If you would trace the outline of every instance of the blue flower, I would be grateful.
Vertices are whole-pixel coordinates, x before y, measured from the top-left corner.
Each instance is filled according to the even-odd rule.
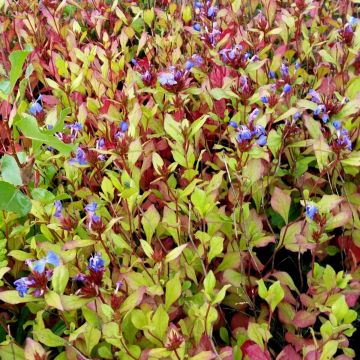
[[[51,251],[49,251],[47,255],[43,258],[37,261],[30,265],[31,269],[36,272],[42,274],[45,270],[45,268],[46,264],[50,264],[54,266],[58,266],[60,265],[60,261],[58,256],[55,252]]]
[[[200,32],[201,30],[201,25],[199,24],[194,24],[193,27],[194,30]]]
[[[324,113],[321,118],[321,119],[323,123],[327,123],[329,119],[329,115],[326,113]]]
[[[292,88],[290,84],[285,84],[283,88],[283,92],[286,94],[290,92]]]
[[[296,112],[294,115],[294,119],[295,121],[299,119],[301,117],[301,113],[300,112]]]
[[[59,266],[60,264],[60,260],[58,255],[53,251],[49,251],[46,257],[45,256],[46,263],[50,264],[54,266]]]
[[[128,128],[129,128],[129,124],[127,122],[123,121],[120,124],[120,131],[123,133],[127,132]]]
[[[336,130],[340,130],[341,128],[341,122],[337,120],[335,122],[334,120],[332,124]]]
[[[20,297],[24,297],[27,292],[29,288],[33,283],[28,277],[22,277],[14,282],[14,286],[15,285]]]
[[[260,100],[265,104],[269,103],[269,101],[268,97],[264,96],[262,96],[261,95]]]
[[[307,204],[305,208],[306,216],[312,220],[313,220],[314,216],[318,213],[318,208],[314,205],[309,204],[308,206]]]
[[[247,140],[251,140],[252,138],[252,133],[245,125],[241,125],[239,129],[239,132],[237,136],[237,141],[240,143]]]
[[[210,18],[215,16],[217,11],[217,7],[212,6],[210,7],[209,8],[207,14],[208,18],[209,16]]]
[[[298,70],[301,66],[301,64],[299,60],[297,60],[295,64],[295,70]]]
[[[261,135],[256,142],[259,146],[263,146],[266,145],[267,141],[267,139],[266,135]]]
[[[358,18],[351,16],[349,18],[349,24],[352,26],[356,26],[359,20]]]
[[[77,122],[76,122],[72,124],[67,124],[65,127],[75,131],[77,132],[83,129],[83,127],[81,123]]]
[[[254,135],[257,139],[258,138],[263,135],[265,134],[265,128],[261,125],[257,125],[256,124],[255,129],[253,132],[253,137]]]
[[[270,70],[268,73],[269,78],[275,78],[275,76],[276,76],[274,71]]]
[[[192,60],[187,60],[185,64],[185,69],[188,71],[190,71],[192,67],[194,67],[195,64],[194,63]]]
[[[86,155],[83,149],[79,147],[78,147],[76,151],[76,156],[77,157],[70,159],[70,164],[78,163],[80,165],[85,165],[87,164]]]
[[[133,58],[131,61],[131,64],[135,66],[139,65],[138,64],[137,60]]]
[[[61,216],[62,208],[62,204],[60,200],[56,200],[54,204],[55,206],[55,211],[54,216],[58,218],[62,217]]]
[[[228,125],[236,129],[238,128],[238,124],[234,121],[229,121]]]
[[[89,213],[95,213],[96,210],[98,205],[97,204],[96,202],[91,202],[93,203],[89,203],[86,207],[85,205],[85,211]]]
[[[89,259],[89,264],[88,268],[96,272],[103,271],[105,262],[104,261],[101,257],[101,253],[97,253],[99,254],[96,254]]]
[[[203,6],[201,2],[197,1],[196,1],[194,5],[196,9],[197,8],[199,9],[202,8],[202,6]]]
[[[33,102],[35,103],[32,103],[29,109],[30,114],[35,115],[35,116],[43,110],[41,109],[43,109],[41,104],[37,102]]]
[[[99,149],[103,149],[105,146],[105,140],[102,138],[101,138],[97,140],[96,144],[96,148]]]
[[[320,113],[325,112],[326,112],[326,106],[323,104],[321,104],[317,106],[314,112],[315,117],[316,116],[320,115]]]
[[[160,84],[164,86],[165,85],[176,85],[177,83],[176,79],[175,81],[174,73],[170,72],[164,72],[160,74],[158,79],[159,79]]]

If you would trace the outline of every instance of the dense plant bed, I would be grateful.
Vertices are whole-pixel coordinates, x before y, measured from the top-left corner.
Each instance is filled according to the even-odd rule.
[[[0,0],[1,31],[0,54],[0,148],[1,160],[0,201],[0,359],[155,359],[344,360],[357,358],[356,350],[360,287],[360,175],[360,28],[358,0],[300,0],[290,1],[260,0],[180,1],[32,0]]]

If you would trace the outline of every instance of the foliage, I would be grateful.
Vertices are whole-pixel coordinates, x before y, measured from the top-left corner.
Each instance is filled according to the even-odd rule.
[[[358,1],[300,0],[289,2],[272,0],[190,1],[20,0],[14,1],[0,0],[1,32],[0,98],[1,152],[0,195],[0,358],[5,359],[190,359],[194,360],[349,359],[357,357],[354,349],[358,316],[360,244],[360,140],[360,29]]]

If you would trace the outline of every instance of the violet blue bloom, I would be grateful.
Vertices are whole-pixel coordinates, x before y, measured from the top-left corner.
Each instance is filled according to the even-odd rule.
[[[192,60],[187,60],[185,64],[185,69],[188,71],[190,71],[192,67],[194,67],[195,64],[194,63]]]
[[[123,121],[121,122],[119,128],[120,126],[120,131],[124,133],[128,130],[129,126],[127,122]]]
[[[248,129],[245,125],[241,125],[239,128],[239,132],[237,136],[237,141],[241,143],[242,142],[245,140],[251,140],[252,136],[250,129]]]
[[[274,71],[270,70],[268,73],[269,78],[275,78],[275,76],[276,76]]]
[[[88,268],[96,272],[103,271],[105,262],[104,261],[101,257],[101,253],[100,253],[93,255],[89,260],[89,264]]]
[[[267,141],[267,136],[265,135],[261,135],[256,142],[259,146],[263,146],[266,145]]]
[[[340,130],[341,128],[341,122],[337,120],[335,122],[334,120],[332,124],[336,130]]]
[[[27,293],[28,290],[31,285],[33,285],[33,281],[29,280],[29,278],[27,277],[22,277],[14,282],[14,286],[15,285],[20,297],[24,297]]]
[[[310,89],[307,95],[311,96],[311,101],[318,103],[322,102],[321,101],[320,95],[313,89]]]
[[[89,213],[95,213],[95,212],[97,208],[97,204],[96,202],[92,202],[85,206],[85,211]]]
[[[137,60],[133,58],[131,61],[131,64],[135,66],[139,65],[138,64]]]
[[[49,251],[47,255],[43,258],[42,259],[37,261],[33,264],[31,266],[32,270],[38,273],[42,274],[45,270],[45,268],[46,264],[50,264],[54,266],[58,266],[60,265],[60,261],[58,256],[55,252],[51,251]]]
[[[314,112],[315,117],[316,116],[321,115],[319,114],[326,111],[326,106],[323,104],[321,104],[317,106]]]
[[[359,20],[358,18],[351,16],[349,18],[349,24],[352,26],[356,26]]]
[[[76,163],[78,163],[80,165],[85,165],[87,164],[86,155],[83,149],[79,147],[78,147],[76,151],[76,157],[71,159],[70,160],[70,164],[72,165]]]
[[[293,117],[295,121],[297,120],[301,117],[301,113],[300,112],[296,112]]]
[[[289,75],[289,68],[290,67],[286,66],[283,62],[280,67],[280,72],[283,78],[284,77]]]
[[[192,61],[194,62],[194,66],[200,67],[203,64],[204,60],[200,55],[196,54],[192,55]]]
[[[256,108],[250,113],[249,118],[249,122],[253,122],[258,115],[259,115],[260,111],[258,108]]]
[[[238,128],[238,124],[234,121],[229,121],[228,125],[236,129]]]
[[[269,103],[269,101],[268,97],[264,96],[262,96],[261,95],[260,100],[265,104]]]
[[[193,27],[194,30],[200,32],[201,30],[201,25],[199,24],[194,24]]]
[[[329,115],[326,113],[324,113],[321,118],[321,119],[323,123],[327,123],[329,119]]]
[[[217,7],[212,6],[210,7],[209,8],[207,14],[208,17],[211,18],[215,16],[217,12],[218,8],[217,10]]]
[[[314,205],[309,204],[308,206],[307,204],[305,208],[306,216],[312,220],[313,220],[314,216],[318,213],[318,208]]]
[[[158,78],[161,85],[176,85],[177,83],[177,81],[175,79],[174,73],[170,72],[164,72],[160,74]]]
[[[265,135],[265,128],[261,125],[257,125],[256,124],[255,129],[252,134],[254,136],[257,138],[258,138],[263,135]]]
[[[62,211],[62,204],[60,200],[56,200],[54,203],[55,207],[55,211],[54,216],[58,218],[59,218],[63,215],[61,213]]]
[[[36,115],[42,111],[42,109],[43,109],[41,104],[37,102],[33,103],[32,103],[29,108],[29,113],[36,116]]]
[[[285,84],[283,88],[283,92],[286,94],[290,92],[292,88],[290,84]]]

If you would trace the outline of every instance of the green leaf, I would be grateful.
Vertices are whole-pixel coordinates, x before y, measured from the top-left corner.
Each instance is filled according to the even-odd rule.
[[[181,283],[178,276],[175,276],[166,283],[165,303],[165,307],[167,311],[173,303],[181,296],[181,291],[182,291],[181,287]]]
[[[184,140],[184,138],[181,131],[181,127],[179,123],[174,120],[171,115],[167,114],[165,116],[164,125],[164,129],[166,133],[167,134],[179,144],[183,144]]]
[[[125,313],[130,311],[140,304],[143,298],[146,288],[144,287],[140,287],[140,288],[136,290],[136,291],[126,298],[126,299],[121,306],[119,310],[121,311],[119,312],[125,312]]]
[[[12,184],[16,186],[20,186],[22,185],[22,181],[20,169],[15,160],[12,156],[6,154],[2,157],[1,166],[1,176],[3,180]]]
[[[161,339],[163,339],[165,335],[168,328],[169,322],[169,316],[164,307],[161,303],[157,308],[155,313],[152,319],[152,324],[154,328],[154,333]]]
[[[226,290],[232,286],[229,284],[226,285],[224,285],[221,290],[217,293],[214,299],[211,303],[213,305],[215,305],[221,303],[225,297],[226,293]]]
[[[187,246],[187,244],[184,244],[172,250],[166,255],[165,259],[165,263],[166,263],[170,262],[174,260],[178,257],[180,256],[183,251]]]
[[[152,8],[150,9],[148,9],[144,10],[144,22],[150,27],[154,19],[155,15],[154,9]]]
[[[51,347],[55,347],[62,346],[66,345],[66,341],[62,338],[56,335],[49,329],[44,329],[34,331],[34,335],[37,339],[40,342],[47,346]]]
[[[34,296],[28,295],[23,296],[25,297],[20,297],[18,291],[14,290],[7,290],[9,291],[4,291],[0,292],[0,300],[1,300],[6,303],[11,304],[17,304],[31,302],[41,301],[41,299],[33,297]]]
[[[28,114],[23,113],[20,119],[15,122],[15,124],[18,128],[23,133],[25,137],[53,147],[57,150],[62,154],[67,155],[75,149],[75,145],[66,144],[61,141],[57,138],[56,138],[54,134],[49,131],[43,131],[39,129],[36,119],[32,116]]]
[[[44,297],[45,301],[47,304],[48,305],[62,311],[64,310],[61,300],[60,295],[55,292],[51,291],[48,291],[45,295]]]
[[[160,221],[160,216],[157,210],[154,205],[151,205],[146,211],[143,215],[141,221],[146,236],[146,240],[150,243],[153,236],[158,225]]]
[[[144,252],[146,256],[150,259],[151,259],[154,253],[154,252],[150,244],[147,242],[143,240],[140,240],[141,245]]]
[[[71,296],[65,295],[61,295],[61,301],[65,311],[68,311],[75,310],[79,309],[94,299],[91,298],[82,298],[75,295],[69,295]]]
[[[32,254],[19,250],[13,250],[8,253],[8,256],[10,256],[17,260],[22,261],[26,261],[24,260],[30,259],[34,257]]]
[[[11,184],[7,182],[0,181],[0,210],[4,210],[13,212],[17,213],[22,216],[26,215],[30,212],[32,205],[30,199],[26,196],[19,190]]]
[[[92,350],[99,342],[101,338],[101,331],[93,326],[88,324],[86,325],[88,325],[86,330],[84,334],[85,342],[88,356],[89,355],[90,355]]]
[[[203,218],[205,215],[206,209],[209,202],[209,198],[207,197],[206,192],[198,188],[195,188],[194,191],[191,196],[191,200],[195,208],[199,213]]]
[[[332,312],[333,314],[336,318],[338,322],[339,325],[345,317],[349,310],[349,308],[346,301],[344,296],[341,296],[332,306]]]
[[[273,156],[277,156],[277,154],[281,146],[282,138],[283,137],[274,130],[272,130],[269,132],[267,144],[269,148],[273,155]]]
[[[335,340],[328,340],[323,347],[323,350],[320,357],[320,360],[328,360],[332,359],[335,354],[336,353],[338,348],[339,342]]]
[[[271,205],[274,210],[279,213],[284,220],[287,225],[288,221],[288,220],[291,203],[291,196],[287,193],[281,189],[277,187],[275,187],[274,191],[271,198]]]
[[[55,267],[52,279],[52,283],[53,289],[56,293],[61,294],[63,293],[67,285],[69,278],[69,272],[66,266],[65,265],[61,265],[56,267]]]
[[[17,81],[20,77],[22,73],[24,64],[26,59],[31,52],[31,50],[15,50],[10,54],[9,59],[11,64],[11,68],[9,76],[9,85],[10,85],[8,90],[7,95],[9,95],[13,89]]]
[[[146,316],[144,312],[143,311],[139,309],[136,309],[131,312],[131,320],[133,324],[137,329],[141,330],[147,326],[148,325],[148,321]]]
[[[208,261],[209,264],[213,259],[221,254],[223,250],[223,246],[224,240],[222,237],[212,237],[210,241],[210,249],[207,255]]]
[[[214,289],[216,284],[216,279],[212,270],[210,270],[210,271],[206,276],[204,280],[204,291],[210,300],[211,299],[214,293]]]

